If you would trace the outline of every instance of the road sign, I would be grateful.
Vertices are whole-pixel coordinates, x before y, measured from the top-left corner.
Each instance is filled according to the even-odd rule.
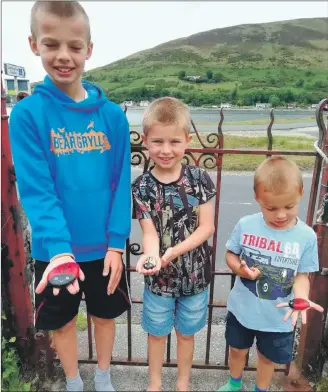
[[[26,74],[25,73],[25,68],[20,66],[17,66],[12,64],[6,63],[4,63],[4,70],[5,74],[9,76],[25,78]]]

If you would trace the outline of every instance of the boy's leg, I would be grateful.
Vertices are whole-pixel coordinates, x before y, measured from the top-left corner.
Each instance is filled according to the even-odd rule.
[[[149,334],[148,337],[148,350],[149,372],[149,383],[147,391],[162,391],[162,370],[164,357],[165,347],[166,340],[167,336],[156,336]]]
[[[180,334],[176,329],[177,339],[177,352],[178,372],[177,391],[189,391],[190,374],[192,365],[194,350],[194,335],[189,336]]]
[[[229,360],[230,378],[227,383],[217,390],[220,391],[240,391],[242,384],[242,375],[246,360],[246,355],[253,343],[255,335],[255,331],[248,329],[241,324],[231,312],[228,312],[227,319],[225,336],[228,346],[229,344]]]
[[[264,332],[258,331],[256,334],[257,341],[258,359],[256,385],[256,387],[261,390],[266,390],[269,388],[273,375],[276,363],[279,364],[287,364],[292,361],[293,339],[293,332]]]
[[[263,390],[267,390],[271,382],[273,375],[275,367],[275,363],[268,359],[264,356],[258,351],[257,373],[256,378],[256,385],[259,389]]]
[[[148,349],[149,371],[149,375],[150,379],[147,391],[160,391],[162,387],[162,368],[163,364],[166,338],[173,328],[174,320],[175,299],[171,297],[155,295],[145,287],[143,297],[142,327],[149,334],[148,339]]]
[[[114,343],[115,333],[115,318],[119,316],[131,307],[131,303],[126,278],[124,265],[120,282],[113,294],[107,295],[107,288],[110,276],[103,276],[104,260],[100,259],[98,260],[82,263],[80,265],[85,275],[85,279],[83,285],[87,309],[93,320],[95,325],[95,336],[98,365],[95,376],[95,387],[96,391],[114,391],[110,375],[110,363]]]
[[[250,349],[240,349],[230,346],[229,349],[229,366],[230,374],[232,378],[237,379],[241,378],[246,362],[246,357],[249,350]]]
[[[94,327],[94,332],[96,347],[98,366],[99,369],[104,371],[109,369],[110,365],[111,354],[113,349],[115,334],[115,319],[104,319],[92,316],[95,328]]]
[[[50,285],[40,294],[35,294],[35,305],[36,309],[35,318],[35,323],[36,329],[47,330],[52,330],[56,349],[67,379],[67,390],[74,391],[79,391],[83,390],[83,383],[78,372],[78,357],[76,327],[76,319],[82,294],[81,290],[75,295],[70,294],[66,289],[61,289],[60,293],[56,296],[53,295],[53,290]],[[35,261],[35,287],[37,287],[48,264],[47,262]]]
[[[78,353],[77,342],[76,325],[76,321],[77,317],[74,317],[74,319],[61,328],[53,331],[53,335],[55,346],[56,351],[59,357],[66,376],[68,378],[75,378],[78,374]]]
[[[175,324],[175,327],[177,335],[177,352],[178,370],[177,391],[189,391],[190,375],[194,351],[194,335],[206,325],[206,318],[208,302],[208,289],[206,289],[200,293],[188,296],[182,296],[177,298]]]

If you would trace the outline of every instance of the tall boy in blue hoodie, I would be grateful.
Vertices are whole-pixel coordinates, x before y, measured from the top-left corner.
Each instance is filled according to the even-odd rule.
[[[14,107],[10,120],[10,136],[21,201],[32,228],[32,255],[35,260],[36,328],[54,331],[55,346],[66,375],[67,391],[83,391],[83,385],[78,369],[76,322],[82,291],[85,295],[87,309],[94,321],[98,364],[95,376],[95,387],[97,391],[113,391],[109,370],[115,331],[115,319],[131,306],[122,260],[125,242],[130,232],[130,143],[128,122],[120,107],[107,99],[100,88],[81,80],[85,62],[92,54],[89,20],[82,6],[77,1],[37,1],[32,8],[30,46],[35,55],[40,56],[47,75],[42,84],[36,86],[34,93]],[[47,276],[54,267],[67,262],[78,263],[81,269],[79,280],[63,289],[51,288],[47,285]]]

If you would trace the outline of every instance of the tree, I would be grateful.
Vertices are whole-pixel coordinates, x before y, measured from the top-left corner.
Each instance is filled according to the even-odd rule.
[[[304,80],[302,79],[298,79],[296,82],[296,87],[300,88],[304,86]]]
[[[236,87],[231,91],[231,97],[230,95],[232,103],[235,103],[237,96],[238,91]]]
[[[214,77],[214,80],[218,83],[219,83],[224,80],[224,78],[223,74],[218,72],[219,73],[215,73],[213,79]]]
[[[209,80],[212,79],[213,75],[213,72],[210,70],[209,69],[206,73],[207,80],[208,78]]]
[[[181,80],[185,78],[186,76],[186,72],[184,70],[180,70],[182,71],[179,71],[178,76],[179,79]]]
[[[271,95],[269,99],[269,103],[271,103],[273,107],[276,107],[280,105],[280,98],[276,95]]]

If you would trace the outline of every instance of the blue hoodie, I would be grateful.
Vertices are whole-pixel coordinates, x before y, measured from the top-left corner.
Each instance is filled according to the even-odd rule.
[[[37,85],[33,94],[16,104],[10,116],[10,138],[20,198],[32,229],[32,258],[43,261],[49,261],[53,256],[63,253],[73,253],[77,261],[83,262],[103,258],[109,247],[123,250],[130,233],[131,218],[130,195],[130,143],[129,126],[125,115],[119,106],[108,100],[100,88],[87,82],[82,83],[89,96],[81,102],[76,102],[55,86],[51,79],[47,76],[42,84]]]

